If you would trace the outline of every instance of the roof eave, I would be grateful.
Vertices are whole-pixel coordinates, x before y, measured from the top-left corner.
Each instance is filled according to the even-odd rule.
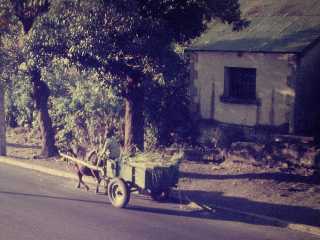
[[[305,47],[301,53],[302,58],[304,56],[317,45],[320,44],[320,37],[319,37],[316,39],[307,46]]]
[[[184,52],[218,52],[235,53],[256,53],[273,54],[299,54],[303,53],[304,49],[303,51],[275,51],[257,50],[226,50],[208,49],[204,49],[198,48],[200,49],[194,48],[188,48],[184,50],[186,51]]]

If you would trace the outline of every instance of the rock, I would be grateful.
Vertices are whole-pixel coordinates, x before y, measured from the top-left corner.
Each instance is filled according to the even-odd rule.
[[[282,163],[281,166],[282,168],[286,169],[290,168],[289,167],[288,163]]]
[[[253,142],[235,142],[234,144],[233,142],[230,148],[230,152],[233,154],[238,155],[245,158],[249,158],[258,159],[262,150],[264,145],[255,143]]]

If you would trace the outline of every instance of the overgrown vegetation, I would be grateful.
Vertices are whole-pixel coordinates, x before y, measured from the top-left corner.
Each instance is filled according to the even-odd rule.
[[[123,100],[116,95],[110,86],[104,84],[99,75],[96,71],[82,71],[75,67],[69,64],[67,60],[57,59],[47,68],[43,70],[42,76],[46,81],[51,91],[51,96],[49,101],[50,111],[56,133],[56,139],[59,147],[75,143],[87,145],[95,145],[99,144],[99,139],[104,137],[105,132],[110,128],[116,129],[116,135],[120,142],[123,143],[123,128],[124,106]],[[146,106],[145,111],[147,122],[145,132],[146,147],[149,149],[161,145],[166,145],[175,142],[182,142],[189,141],[194,131],[192,128],[191,121],[186,120],[190,117],[188,111],[188,97],[186,94],[186,86],[172,84],[171,86],[161,85],[150,86],[146,100]],[[21,72],[13,77],[11,82],[12,86],[7,92],[6,97],[6,113],[8,126],[13,127],[21,126],[30,128],[38,126],[36,117],[37,113],[31,96],[32,92],[32,85],[28,79],[28,75]],[[170,139],[165,137],[169,135]]]
[[[236,29],[241,28],[243,22],[240,16],[238,0],[219,1],[195,0],[175,1],[142,1],[138,0],[124,1],[102,0],[97,1],[55,0],[1,0],[1,18],[10,23],[6,28],[10,33],[13,28],[19,29],[15,33],[17,50],[13,55],[18,57],[11,61],[9,76],[4,70],[0,73],[8,75],[8,88],[6,102],[7,124],[13,127],[17,126],[40,127],[43,140],[43,156],[52,156],[55,152],[54,135],[58,145],[64,146],[75,141],[94,146],[110,128],[116,129],[116,133],[120,142],[127,148],[134,145],[143,150],[145,143],[147,148],[175,143],[190,143],[196,139],[196,130],[188,110],[189,98],[187,93],[188,83],[188,63],[179,49],[184,45],[207,29],[208,23],[215,19],[231,24]]]

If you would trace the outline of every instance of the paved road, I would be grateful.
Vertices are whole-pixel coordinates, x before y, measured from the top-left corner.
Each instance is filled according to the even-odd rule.
[[[319,239],[313,236],[272,226],[267,223],[256,222],[252,219],[246,219],[240,216],[234,216],[227,213],[219,212],[212,214],[181,209],[180,205],[176,203],[169,203],[163,204],[151,202],[147,197],[137,196],[131,200],[127,209],[115,209],[109,204],[104,195],[96,195],[92,192],[87,192],[75,189],[75,182],[67,179],[61,179],[31,171],[7,166],[0,164],[0,240],[36,240],[40,239],[53,240],[125,240],[130,239],[163,240],[190,240],[206,239],[229,240],[269,240],[273,239],[286,240],[310,240]]]

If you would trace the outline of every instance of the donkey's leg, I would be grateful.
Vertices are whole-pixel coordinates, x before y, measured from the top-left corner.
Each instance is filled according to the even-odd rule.
[[[78,183],[76,187],[79,188],[81,187],[82,177],[82,175],[80,171],[78,169],[77,173],[78,179]]]
[[[81,182],[83,184],[87,191],[89,191],[89,187],[82,179]]]
[[[78,183],[77,188],[80,188],[81,186],[81,184],[85,187],[87,191],[89,191],[89,187],[82,179],[83,175],[79,170],[78,175]]]
[[[99,186],[101,182],[101,178],[99,174],[99,171],[95,170],[93,170],[91,169],[92,176],[95,178],[97,183],[96,188],[96,193],[99,193]]]
[[[101,182],[101,178],[99,177],[95,180],[97,180],[96,191],[96,193],[99,193],[99,187]]]

